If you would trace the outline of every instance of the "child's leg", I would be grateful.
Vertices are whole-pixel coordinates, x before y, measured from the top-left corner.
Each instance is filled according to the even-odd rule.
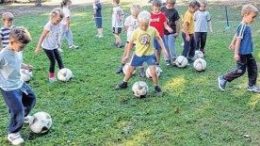
[[[166,47],[167,54],[168,54],[170,55],[165,55],[165,54],[164,52],[164,57],[166,61],[169,60],[170,60],[171,56],[171,54],[169,48],[169,43],[168,45],[169,41],[168,42],[169,38],[169,35],[164,35],[163,42],[164,40],[165,49]]]
[[[149,66],[151,73],[150,71],[153,83],[154,86],[158,86],[158,77],[156,72],[156,68],[153,64],[152,66]]]
[[[156,60],[158,65],[160,64],[160,60],[161,50],[160,46],[157,40],[156,39],[152,40],[154,41],[155,53]]]
[[[205,48],[207,36],[207,32],[203,32],[201,35],[201,43],[200,52],[201,50],[204,54],[205,52],[204,48],[205,50]]]
[[[247,60],[247,64],[248,76],[249,81],[248,85],[251,86],[257,85],[256,84],[258,72],[257,65],[255,59],[252,55],[249,55]]]
[[[195,53],[196,44],[195,40],[194,35],[190,35],[190,45],[189,58],[192,59],[194,57]]]
[[[235,70],[232,71],[223,76],[223,78],[229,82],[230,82],[237,78],[241,76],[245,73],[247,65],[247,57],[244,55],[240,55],[240,61],[237,62],[237,66],[236,66]]]
[[[183,56],[188,57],[188,56],[190,49],[190,41],[187,41],[186,38],[186,34],[184,33],[182,33],[183,40],[184,42],[184,47],[183,45],[184,49],[182,53]]]
[[[53,52],[54,52],[55,58],[58,64],[59,68],[60,69],[64,68],[64,66],[62,60],[62,59],[58,50],[56,49],[54,49]]]
[[[134,67],[130,65],[127,69],[126,73],[123,80],[124,82],[128,82],[128,81],[132,76],[133,72],[135,68]]]
[[[55,73],[55,57],[54,50],[48,50],[44,49],[44,51],[49,59],[50,63],[49,72],[49,78],[53,78],[55,76],[54,71]]]
[[[34,93],[30,87],[31,86],[28,86],[25,82],[21,89],[23,93],[22,96],[22,101],[24,108],[25,113],[25,117],[27,116],[35,105],[36,99],[36,97]]]
[[[195,32],[194,34],[196,45],[196,50],[199,50],[201,47],[200,48],[201,44],[201,33],[199,32]]]
[[[175,38],[173,34],[172,34],[168,36],[168,40],[169,52],[171,53],[169,53],[171,57],[171,59],[170,57],[171,61],[174,61],[177,57],[176,49],[175,44]]]
[[[71,29],[69,28],[66,32],[66,39],[68,43],[68,46],[72,46],[74,44],[73,41],[73,35]]]

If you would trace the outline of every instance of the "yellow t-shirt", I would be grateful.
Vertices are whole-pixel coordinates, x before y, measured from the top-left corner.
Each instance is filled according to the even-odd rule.
[[[184,17],[183,16],[183,21],[182,32],[184,32],[184,28],[183,30],[184,27],[184,24],[187,23],[188,23],[188,32],[189,34],[193,34],[194,32],[194,22],[193,13],[192,13],[188,10],[187,12],[186,10]]]
[[[130,41],[133,41],[135,44],[136,49],[135,50],[135,54],[138,56],[145,56],[152,55],[154,54],[154,50],[153,41],[155,37],[155,36],[159,36],[159,34],[157,30],[153,27],[147,27],[149,28],[145,31],[138,28],[132,33],[132,36]]]

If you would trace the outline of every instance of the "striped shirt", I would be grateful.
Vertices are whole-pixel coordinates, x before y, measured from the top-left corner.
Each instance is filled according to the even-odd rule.
[[[252,34],[250,26],[247,25],[243,23],[240,23],[240,24],[237,29],[236,33],[236,37],[240,39],[241,39],[240,47],[239,52],[241,55],[245,55],[250,54],[253,52],[253,47]]]
[[[8,28],[6,27],[2,27],[0,30],[0,35],[2,43],[1,46],[2,44],[2,48],[4,48],[8,46],[9,42],[9,35],[12,28],[13,27]]]

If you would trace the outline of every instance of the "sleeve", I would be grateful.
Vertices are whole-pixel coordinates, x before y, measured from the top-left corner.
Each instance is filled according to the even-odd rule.
[[[49,21],[44,27],[44,30],[50,31],[51,29],[51,25]]]
[[[164,13],[162,13],[161,18],[163,23],[164,23],[168,20],[167,19]]]
[[[245,24],[241,24],[237,29],[236,33],[236,37],[242,39],[243,39],[246,27],[246,25]]]
[[[185,23],[186,23],[190,24],[191,22],[191,18],[192,16],[186,13],[184,16],[183,21]]]
[[[175,12],[173,16],[175,22],[176,21],[180,19],[180,18],[179,14],[177,10],[175,10]]]
[[[135,42],[137,38],[137,31],[135,30],[132,34],[130,40],[130,42]]]

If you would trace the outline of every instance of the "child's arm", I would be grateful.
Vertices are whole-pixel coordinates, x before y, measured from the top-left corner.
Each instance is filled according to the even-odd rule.
[[[49,32],[49,31],[44,29],[39,39],[37,46],[35,50],[36,53],[39,53],[41,50],[41,44],[42,44],[44,39],[45,39]]]
[[[211,20],[211,17],[208,11],[207,14],[207,20],[210,33],[211,32],[213,32]]]
[[[239,51],[241,42],[241,38],[236,37],[235,43],[233,44],[235,44],[234,51],[234,57],[235,61],[239,61],[240,59],[239,53],[241,53]]]
[[[184,22],[183,26],[183,30],[185,34],[186,38],[185,36],[186,41],[190,41],[190,36],[188,32],[188,28],[189,24],[188,22]]]
[[[178,20],[176,21],[175,22],[176,28],[176,32],[174,36],[177,37],[179,35],[180,31],[180,21]]]
[[[233,37],[233,38],[230,44],[229,49],[233,51],[235,50],[236,38],[236,33]]]
[[[168,58],[168,54],[163,41],[158,32],[157,32],[155,37],[159,44],[161,48],[164,53],[164,55],[165,53]]]
[[[125,50],[124,55],[121,62],[125,63],[125,61],[126,63],[129,58],[131,50],[133,47],[134,42],[132,40],[130,41],[129,42]]]
[[[172,28],[168,25],[166,21],[164,23],[164,27],[167,31],[171,33],[172,32],[173,32]]]
[[[33,66],[28,64],[22,63],[21,68],[23,69],[30,70],[30,72],[33,68]]]

